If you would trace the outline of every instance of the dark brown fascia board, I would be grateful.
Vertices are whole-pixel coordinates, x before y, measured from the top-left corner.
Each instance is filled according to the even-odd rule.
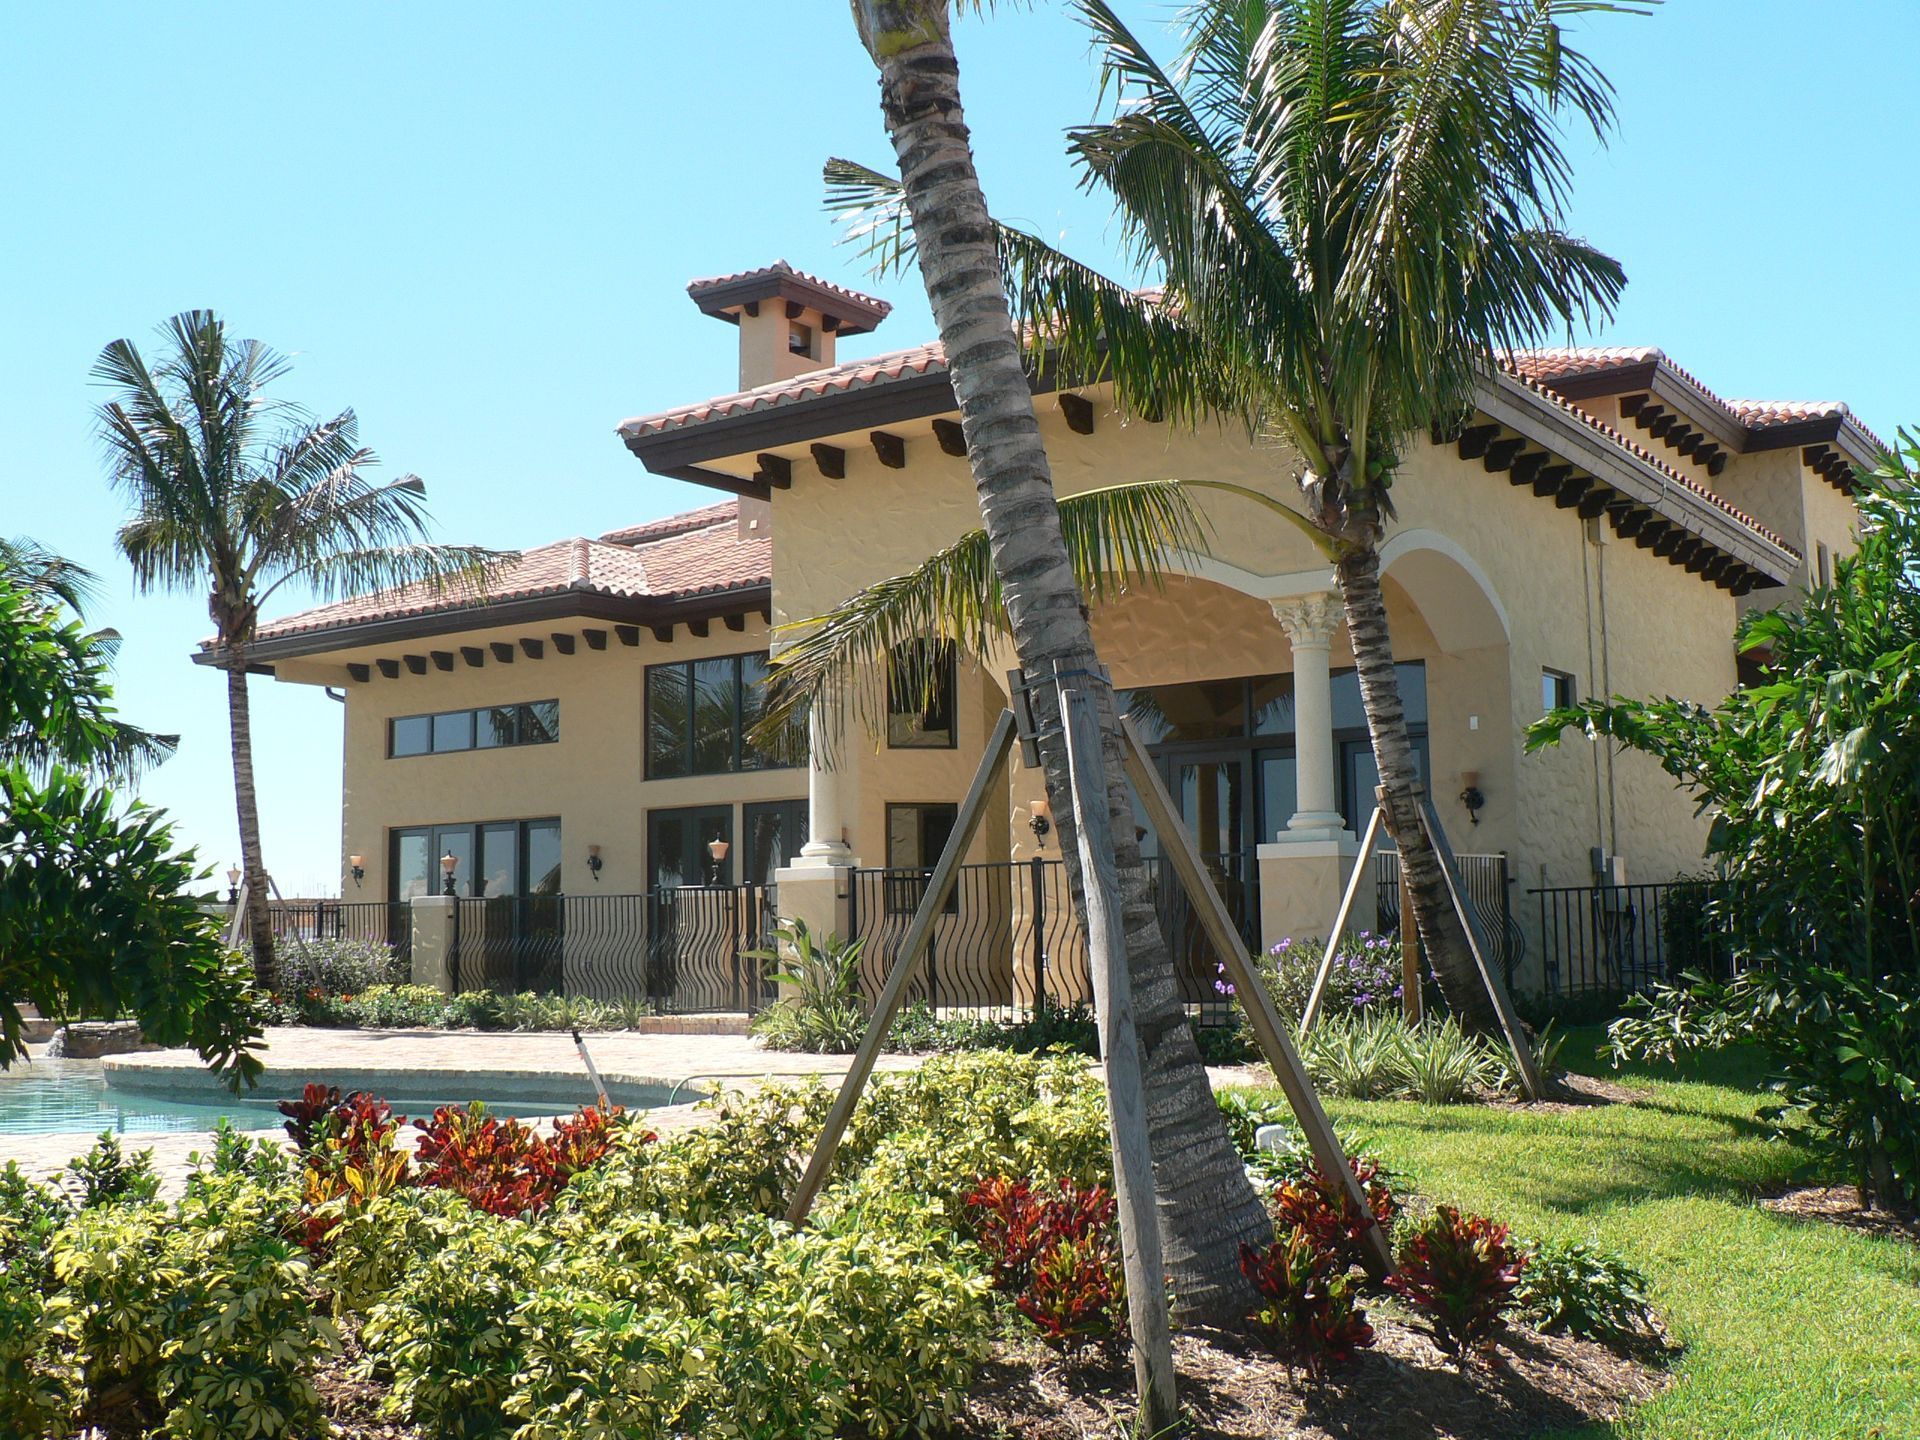
[[[1652,463],[1625,448],[1513,376],[1501,372],[1478,388],[1477,401],[1482,414],[1571,462],[1626,499],[1637,502],[1747,565],[1773,584],[1788,584],[1799,565],[1794,556],[1709,500],[1672,479]]]
[[[624,444],[651,472],[765,498],[763,492],[739,489],[753,482],[709,471],[687,472],[701,462],[754,454],[861,430],[880,429],[957,412],[958,405],[948,373],[942,369],[698,423],[643,435],[623,435]],[[1029,373],[1029,390],[1035,395],[1052,393],[1058,386],[1051,368],[1037,375]]]
[[[1728,449],[1739,452],[1749,448],[1750,428],[1723,403],[1660,360],[1647,360],[1572,375],[1538,383],[1571,402],[1646,391],[1654,396],[1668,409],[1682,413],[1691,423],[1720,441]],[[1613,424],[1613,417],[1603,417]]]
[[[570,591],[426,614],[366,621],[261,640],[249,647],[249,653],[263,664],[371,645],[384,645],[476,630],[581,619],[647,624],[677,622],[721,616],[734,611],[752,611],[770,603],[771,585],[763,584],[666,600],[633,599]],[[213,665],[213,652],[201,648],[193,653],[195,663]]]
[[[1658,367],[1658,362],[1649,360],[1594,370],[1588,370],[1549,380],[1541,379],[1537,383],[1568,400],[1579,400],[1651,390]]]
[[[704,314],[737,323],[737,316],[726,313],[731,308],[777,299],[805,304],[836,320],[839,335],[854,335],[872,332],[891,312],[891,304],[869,304],[813,282],[798,274],[756,273],[702,287],[688,287],[689,296]]]
[[[1869,470],[1881,463],[1885,453],[1872,437],[1849,414],[1816,417],[1765,427],[1750,427],[1746,451],[1774,450],[1825,443],[1835,444],[1858,469]]]

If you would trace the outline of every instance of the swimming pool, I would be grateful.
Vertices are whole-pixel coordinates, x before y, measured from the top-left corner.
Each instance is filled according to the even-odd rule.
[[[269,1074],[259,1089],[235,1098],[204,1072],[182,1070],[157,1086],[149,1075],[118,1075],[110,1085],[108,1067],[99,1061],[41,1059],[0,1072],[0,1136],[30,1134],[140,1134],[212,1130],[222,1117],[242,1130],[272,1130],[283,1124],[277,1103],[299,1088]],[[486,1101],[490,1113],[533,1119],[568,1112],[594,1099],[584,1078],[522,1074],[448,1077],[458,1094],[440,1093],[429,1074],[356,1072],[324,1078],[347,1089],[362,1088],[387,1098],[399,1114],[424,1117],[440,1104],[465,1104],[476,1098]],[[609,1081],[611,1099],[634,1110],[666,1103],[668,1087],[633,1082]],[[698,1096],[684,1089],[675,1099],[690,1100]]]

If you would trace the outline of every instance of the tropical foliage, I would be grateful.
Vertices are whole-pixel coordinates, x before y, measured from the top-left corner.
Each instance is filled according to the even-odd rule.
[[[1611,122],[1610,90],[1597,68],[1562,35],[1563,17],[1622,7],[1603,0],[1204,0],[1185,10],[1186,45],[1176,67],[1164,67],[1103,0],[1076,0],[1099,53],[1111,115],[1070,132],[1069,148],[1089,187],[1110,194],[1130,259],[1159,273],[1162,289],[1144,293],[1112,281],[1013,226],[996,227],[1000,263],[1033,364],[1078,382],[1109,380],[1124,411],[1194,426],[1223,416],[1274,442],[1275,477],[1336,569],[1376,756],[1417,917],[1449,1002],[1469,1027],[1493,1030],[1493,1017],[1444,894],[1437,858],[1418,830],[1412,796],[1417,776],[1406,734],[1379,579],[1379,544],[1395,512],[1390,489],[1411,436],[1456,422],[1500,352],[1611,311],[1625,280],[1618,263],[1561,229],[1571,172],[1559,138],[1563,118],[1603,135]],[[864,166],[829,164],[830,203],[853,216],[853,235],[882,267],[906,264],[920,253],[903,184]]]
[[[259,1068],[247,1047],[258,1034],[259,1018],[243,972],[236,969],[212,922],[199,912],[192,895],[205,875],[190,853],[179,853],[161,813],[143,806],[124,807],[93,778],[96,769],[125,769],[152,749],[112,714],[105,659],[96,640],[13,579],[0,575],[0,812],[0,1067],[23,1055],[20,1006],[29,1003],[45,1015],[61,1018],[132,1015],[157,1044],[189,1045],[236,1079]]]
[[[834,934],[817,939],[803,920],[782,920],[775,949],[748,952],[748,957],[768,967],[768,979],[788,992],[754,1017],[752,1031],[773,1049],[848,1054],[857,1048],[869,1021],[859,987],[862,940],[849,942]]]
[[[161,327],[162,349],[152,364],[131,340],[117,339],[101,350],[93,377],[114,392],[96,414],[110,480],[133,508],[117,539],[141,589],[205,589],[214,630],[213,658],[227,676],[237,813],[257,979],[264,989],[271,979],[272,941],[252,768],[247,691],[248,652],[264,605],[290,585],[327,598],[406,583],[480,585],[490,551],[427,543],[423,482],[410,475],[378,484],[366,478],[378,458],[360,444],[353,410],[317,423],[267,389],[289,371],[289,361],[258,341],[232,339],[215,313],[197,310],[178,314]]]
[[[1551,714],[1536,725],[1529,744],[1554,744],[1569,727],[1646,752],[1695,793],[1713,816],[1708,849],[1727,880],[1705,904],[1732,949],[1736,975],[1727,982],[1704,977],[1659,994],[1614,1032],[1621,1053],[1655,1053],[1748,1039],[1759,1040],[1779,1069],[1786,1109],[1848,1166],[1865,1192],[1902,1207],[1920,1201],[1920,805],[1920,583],[1915,583],[1920,521],[1911,498],[1920,479],[1920,439],[1903,435],[1900,455],[1889,458],[1856,500],[1860,513],[1859,551],[1838,560],[1832,584],[1750,621],[1742,643],[1765,658],[1766,678],[1711,709],[1679,700],[1601,700]]]

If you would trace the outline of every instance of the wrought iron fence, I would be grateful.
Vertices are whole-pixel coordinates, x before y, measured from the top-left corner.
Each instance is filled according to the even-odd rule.
[[[1549,998],[1636,993],[1691,971],[1726,979],[1734,967],[1736,946],[1721,905],[1728,896],[1723,886],[1704,879],[1639,885],[1541,888],[1530,892],[1538,897],[1545,988]]]
[[[1057,1004],[1092,1002],[1092,982],[1084,938],[1074,910],[1063,861],[1038,858],[960,866],[952,896],[935,926],[925,962],[907,997],[935,1008],[1006,1017],[1033,1008],[1037,995]],[[924,868],[854,870],[850,900],[852,935],[863,940],[860,970],[863,994],[876,997],[894,963],[932,872]],[[1202,1023],[1229,1023],[1232,1002],[1215,987],[1217,958],[1171,868],[1149,859],[1147,866],[1163,934],[1169,941],[1183,998]],[[1257,870],[1252,853],[1205,857],[1249,949],[1257,942],[1259,919]]]
[[[389,946],[403,965],[411,955],[411,914],[408,902],[356,901],[316,899],[274,902],[268,907],[273,934],[307,940],[350,939]]]
[[[1480,931],[1495,953],[1489,959],[1498,966],[1510,991],[1526,952],[1526,933],[1514,917],[1511,897],[1512,877],[1507,855],[1499,854],[1455,854],[1455,859],[1466,898],[1480,924]],[[1401,887],[1400,855],[1394,851],[1379,851],[1373,859],[1379,934],[1398,935],[1400,925]]]

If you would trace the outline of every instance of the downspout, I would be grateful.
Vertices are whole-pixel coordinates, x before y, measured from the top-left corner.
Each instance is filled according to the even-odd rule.
[[[1591,544],[1584,523],[1581,529],[1582,578],[1588,666],[1587,675],[1591,683],[1603,685],[1599,673],[1600,662],[1595,653],[1594,589],[1588,553]],[[1601,739],[1592,740],[1593,789],[1595,804],[1595,835],[1597,848],[1610,855],[1606,837],[1601,766]]]
[[[1605,572],[1605,550],[1604,531],[1599,528],[1602,522],[1597,518],[1591,522],[1595,527],[1597,554],[1595,564],[1600,627],[1600,674],[1604,695],[1610,701],[1614,693],[1610,676],[1610,655]],[[1616,766],[1618,746],[1608,745],[1606,751],[1607,822],[1610,855],[1618,854]]]

